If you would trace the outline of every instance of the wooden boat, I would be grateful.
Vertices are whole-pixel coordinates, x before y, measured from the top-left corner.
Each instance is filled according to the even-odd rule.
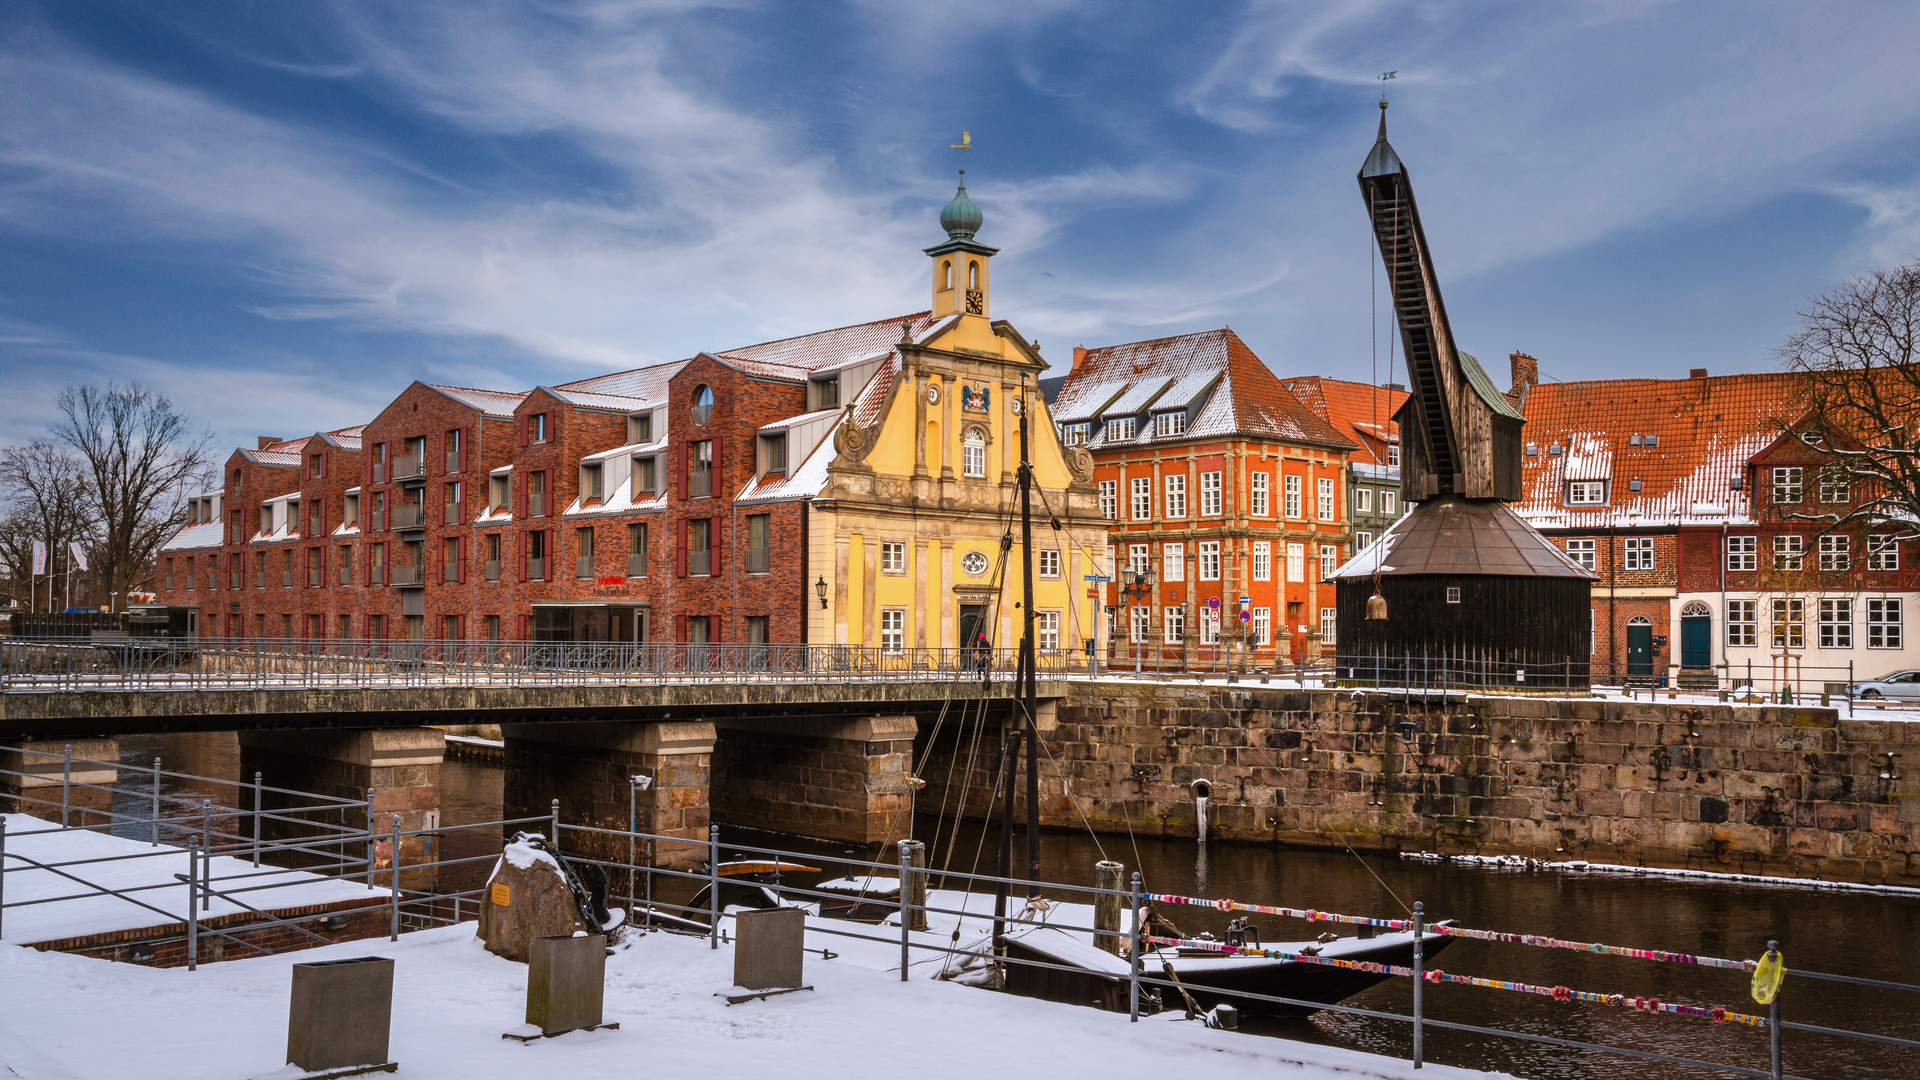
[[[1389,975],[1297,961],[1186,948],[1155,948],[1142,954],[1142,978],[1176,981],[1202,1010],[1229,1003],[1245,1015],[1303,1015],[1315,1011],[1313,1005],[1288,1006],[1247,996],[1279,997],[1322,1005],[1336,1004],[1388,979]],[[1005,965],[1005,990],[1016,994],[1119,1011],[1128,1009],[1129,960],[1094,947],[1088,934],[1041,925],[1020,927],[1003,934],[1008,958],[1059,966],[1045,969],[1015,962]],[[1414,939],[1410,931],[1374,935],[1249,945],[1281,952],[1311,954],[1333,959],[1410,966]],[[1142,985],[1142,1001],[1169,1008],[1184,1008],[1180,989]],[[1429,960],[1446,947],[1452,938],[1426,936],[1422,953]]]

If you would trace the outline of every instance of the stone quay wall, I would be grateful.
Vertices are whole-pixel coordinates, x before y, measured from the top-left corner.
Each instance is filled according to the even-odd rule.
[[[1042,722],[1042,823],[1049,827],[1082,829],[1081,816],[1102,832],[1192,837],[1196,831],[1195,780],[1209,787],[1209,835],[1215,839],[1366,851],[1502,855],[1920,886],[1920,724],[1841,717],[1835,709],[1453,695],[1444,702],[1347,691],[1292,691],[1261,687],[1184,687],[1116,682],[1077,685]],[[948,735],[925,756],[922,809],[964,805],[972,817],[988,813],[998,728],[992,724],[975,745]]]

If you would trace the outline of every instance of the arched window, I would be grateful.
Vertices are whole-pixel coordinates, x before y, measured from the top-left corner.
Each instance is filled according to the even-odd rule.
[[[978,427],[969,427],[963,438],[963,476],[973,478],[984,478],[986,459],[986,439],[984,431]]]
[[[943,260],[941,266],[941,283],[940,287],[942,291],[951,290],[953,287],[953,281],[952,264],[950,260]]]
[[[1682,618],[1693,617],[1711,617],[1710,608],[1704,603],[1697,601],[1693,601],[1684,606],[1681,612]]]
[[[1634,616],[1629,621],[1628,626],[1652,626],[1650,618],[1643,616]]]
[[[973,289],[977,290],[979,287],[979,264],[976,260],[969,263],[969,289]]]
[[[693,423],[697,425],[705,425],[710,419],[714,403],[714,396],[709,386],[703,384],[694,391],[690,414]]]

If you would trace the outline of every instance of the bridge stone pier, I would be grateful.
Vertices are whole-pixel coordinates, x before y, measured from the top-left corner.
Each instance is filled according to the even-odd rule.
[[[111,737],[24,741],[0,751],[0,808],[57,822],[62,819],[63,781],[66,788],[67,822],[74,827],[107,823],[112,793],[105,788],[115,783],[118,773],[114,767],[97,763],[119,761],[119,742]],[[70,746],[72,762],[67,756]]]
[[[918,723],[912,714],[859,718],[721,719],[714,766],[713,804],[715,817],[728,824],[858,843],[878,842],[907,835],[901,827],[911,802],[907,786]]]
[[[716,731],[711,721],[550,723],[502,723],[506,749],[503,808],[506,819],[549,816],[554,798],[559,800],[562,822],[614,829],[626,829],[631,806],[640,832],[688,838],[689,845],[655,845],[654,865],[684,867],[704,862],[710,815],[708,802]],[[593,849],[591,838],[565,837],[568,850]],[[646,791],[633,791],[633,777],[649,777]],[[543,831],[539,825],[529,825],[528,831]],[[614,853],[624,860],[624,849]]]
[[[245,730],[238,732],[243,777],[248,780],[258,771],[265,785],[358,801],[370,798],[375,834],[389,833],[396,814],[403,832],[438,829],[440,822],[439,772],[444,756],[444,733],[435,728],[414,727],[361,730]],[[430,862],[435,855],[428,836],[403,837],[399,854],[404,888],[431,888],[435,875]],[[262,837],[288,838],[315,834],[296,825],[269,819],[262,826]],[[338,823],[363,831],[367,826],[365,810],[350,806],[334,815]],[[290,797],[269,792],[262,798],[264,810],[287,810]],[[376,844],[376,867],[390,866],[388,844]]]

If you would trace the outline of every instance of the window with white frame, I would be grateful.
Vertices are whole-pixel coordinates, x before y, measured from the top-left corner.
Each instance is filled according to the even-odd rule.
[[[1154,417],[1154,433],[1156,438],[1175,436],[1182,434],[1185,429],[1186,414],[1184,410],[1156,413]]]
[[[1627,538],[1625,541],[1624,570],[1645,570],[1649,571],[1654,569],[1654,540],[1650,538]]]
[[[1370,547],[1374,539],[1372,532],[1361,531],[1355,533],[1355,551],[1363,551]]]
[[[1185,518],[1187,513],[1186,475],[1166,475],[1163,479],[1165,499],[1165,516],[1170,519]]]
[[[1727,605],[1726,625],[1727,629],[1727,645],[1731,647],[1755,647],[1758,641],[1757,600],[1728,600]]]
[[[1851,480],[1845,466],[1827,466],[1820,469],[1818,483],[1818,498],[1821,503],[1846,503],[1851,501]]]
[[[1176,604],[1163,607],[1163,643],[1167,645],[1181,645],[1184,641],[1184,608]]]
[[[1731,571],[1757,571],[1757,536],[1727,536],[1726,559],[1726,570]]]
[[[1602,480],[1569,480],[1566,484],[1566,504],[1570,506],[1601,505],[1606,502],[1606,482]]]
[[[1802,569],[1804,554],[1804,536],[1794,535],[1776,535],[1773,539],[1773,568],[1778,571],[1797,571]]]
[[[1283,481],[1284,516],[1288,518],[1300,518],[1302,514],[1301,477],[1293,475],[1285,475]]]
[[[1251,547],[1251,576],[1254,581],[1271,581],[1271,541],[1254,541]]]
[[[1042,549],[1037,554],[1038,569],[1040,577],[1047,578],[1058,578],[1061,574],[1061,552],[1056,549]]]
[[[1167,582],[1184,581],[1184,543],[1178,542],[1162,543],[1162,581]]]
[[[1118,640],[1120,635],[1120,609],[1116,606],[1110,606],[1106,608],[1106,622],[1108,638],[1110,642]]]
[[[1118,480],[1101,480],[1098,485],[1098,501],[1099,511],[1102,517],[1111,520],[1118,518]]]
[[[1867,539],[1867,561],[1869,570],[1881,570],[1896,571],[1900,569],[1900,549],[1897,535],[1870,535]]]
[[[1152,477],[1136,477],[1131,479],[1131,515],[1134,520],[1150,520],[1152,515]]]
[[[1851,537],[1846,535],[1823,535],[1818,538],[1818,561],[1819,569],[1824,572],[1847,571],[1851,564]]]
[[[1221,573],[1220,543],[1216,541],[1201,541],[1199,545],[1199,576],[1202,581],[1220,581]]]
[[[883,609],[881,613],[881,644],[884,652],[897,653],[904,651],[904,635],[905,613],[904,609]]]
[[[1260,646],[1270,645],[1272,640],[1271,629],[1272,622],[1271,615],[1271,607],[1256,607],[1251,610],[1252,617],[1250,621],[1254,643]]]
[[[1772,503],[1777,504],[1797,504],[1802,502],[1804,497],[1804,483],[1803,468],[1799,466],[1780,466],[1772,468]]]
[[[1397,492],[1390,489],[1383,489],[1381,493],[1381,513],[1389,518],[1397,514]]]
[[[1333,645],[1336,641],[1337,607],[1323,606],[1320,610],[1320,631],[1323,645]]]
[[[1058,651],[1060,647],[1060,613],[1056,611],[1045,611],[1037,613],[1036,621],[1037,647],[1042,652]]]
[[[1852,648],[1853,602],[1848,598],[1823,598],[1818,601],[1818,643],[1821,648],[1844,649]]]
[[[1331,478],[1319,478],[1317,482],[1317,519],[1321,521],[1332,521],[1336,519],[1336,481]]]
[[[1151,627],[1151,608],[1144,606],[1134,606],[1131,610],[1131,641],[1138,643],[1145,643],[1150,633]]]
[[[1324,582],[1330,580],[1337,569],[1339,564],[1339,549],[1337,545],[1322,545],[1319,550],[1320,580]]]
[[[1220,613],[1219,609],[1204,606],[1199,609],[1199,645],[1216,645],[1219,639]]]
[[[1372,513],[1373,489],[1357,485],[1354,489],[1355,513]]]
[[[1597,565],[1597,541],[1593,539],[1577,539],[1566,540],[1566,550],[1569,557],[1588,570],[1595,570]]]
[[[1250,474],[1250,512],[1252,516],[1264,517],[1270,514],[1269,489],[1269,474],[1265,472],[1255,472]]]
[[[1899,649],[1903,647],[1902,623],[1902,600],[1895,598],[1866,599],[1867,615],[1867,648],[1872,649]]]
[[[978,427],[967,428],[963,438],[963,476],[970,478],[984,478],[986,462],[986,440],[984,432]]]
[[[1396,443],[1390,443],[1387,447],[1387,466],[1395,468],[1399,467],[1401,460],[1400,446]]]
[[[1150,571],[1150,545],[1143,543],[1129,544],[1129,571],[1137,573],[1144,573]]]
[[[1201,512],[1201,516],[1220,516],[1222,512],[1222,472],[1215,471],[1200,473]]]
[[[1090,422],[1075,423],[1058,425],[1064,446],[1083,446],[1091,436],[1091,426]]]
[[[1774,648],[1804,648],[1804,629],[1805,600],[1797,598],[1781,598],[1772,600],[1772,642]]]
[[[1286,546],[1287,582],[1305,582],[1305,543],[1289,542]]]
[[[1106,548],[1106,558],[1102,568],[1097,572],[1111,576],[1117,575],[1119,569],[1117,561],[1117,554],[1115,545],[1109,544]]]
[[[881,543],[881,569],[883,573],[900,574],[905,573],[905,553],[906,545],[902,542],[885,541]]]
[[[1108,442],[1131,440],[1135,438],[1137,419],[1132,417],[1107,420],[1105,431],[1105,437]]]

